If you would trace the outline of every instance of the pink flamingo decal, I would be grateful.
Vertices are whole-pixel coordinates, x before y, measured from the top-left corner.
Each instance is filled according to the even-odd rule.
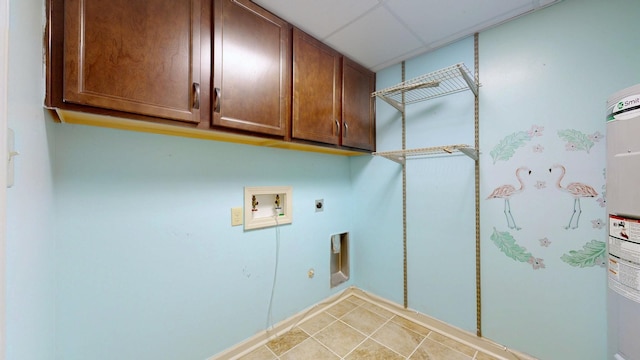
[[[548,170],[552,174],[552,170],[558,168],[562,171],[556,182],[556,187],[560,190],[569,194],[574,198],[574,209],[568,225],[564,228],[567,229],[571,228],[573,229],[577,229],[579,225],[579,219],[582,212],[580,202],[580,198],[587,197],[596,197],[598,194],[593,187],[590,186],[583,183],[576,182],[570,183],[564,187],[560,184],[566,173],[566,169],[563,165],[555,164]],[[575,226],[572,226],[572,223],[577,211]]]
[[[509,184],[502,185],[493,190],[493,192],[486,199],[494,199],[499,198],[504,199],[504,211],[507,222],[508,228],[513,229],[520,230],[521,228],[516,225],[515,221],[511,212],[510,199],[513,195],[520,193],[525,190],[525,185],[520,176],[521,171],[526,171],[531,175],[531,170],[526,167],[520,167],[514,172],[521,188],[516,189],[513,185]]]

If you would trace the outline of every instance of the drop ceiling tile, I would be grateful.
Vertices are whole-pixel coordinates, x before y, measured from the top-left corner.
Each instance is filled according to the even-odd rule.
[[[403,20],[425,44],[429,49],[441,46],[529,11],[534,8],[534,1],[537,5],[540,1],[524,0],[493,0],[489,1],[467,0],[460,0],[444,2],[437,0],[388,0],[385,4],[395,15]]]
[[[383,63],[409,53],[413,53],[418,49],[423,47],[419,39],[417,38],[384,7],[378,7],[325,39],[325,42],[337,50],[372,70],[379,64]]]
[[[254,0],[254,2],[306,32],[321,40],[376,7],[380,5],[378,0],[278,0]]]
[[[450,1],[434,0],[253,0],[254,2],[299,28],[374,71],[435,49],[529,12],[558,2],[561,0],[454,0]]]

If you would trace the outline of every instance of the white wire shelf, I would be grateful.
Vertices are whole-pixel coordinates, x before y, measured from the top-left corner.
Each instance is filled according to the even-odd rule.
[[[404,111],[403,100],[405,105],[419,102],[463,91],[470,90],[477,96],[479,84],[476,83],[467,67],[462,62],[454,65],[405,81],[397,85],[373,92],[372,97],[376,96],[385,101],[400,111]]]
[[[402,150],[379,152],[374,152],[373,155],[377,156],[381,156],[398,163],[404,165],[407,158],[414,157],[418,157],[434,155],[444,155],[458,153],[466,155],[474,160],[478,160],[478,151],[474,148],[465,144],[458,144],[456,145],[451,145],[432,147]]]

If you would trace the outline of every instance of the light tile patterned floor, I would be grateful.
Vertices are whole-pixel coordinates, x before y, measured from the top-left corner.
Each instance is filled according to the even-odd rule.
[[[328,308],[324,311],[302,322],[283,335],[266,343],[238,360],[336,360],[340,359],[351,360],[365,359],[370,360],[495,360],[495,358],[474,349],[382,308],[359,297],[351,295]]]

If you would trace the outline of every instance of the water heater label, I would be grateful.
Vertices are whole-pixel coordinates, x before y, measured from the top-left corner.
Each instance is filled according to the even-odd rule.
[[[640,110],[640,94],[628,96],[622,99],[608,109],[607,120],[608,121],[614,120],[620,117],[619,115],[633,111]]]
[[[633,301],[640,303],[640,220],[627,218],[615,215],[609,215],[608,267],[608,283],[610,288],[621,295]]]

